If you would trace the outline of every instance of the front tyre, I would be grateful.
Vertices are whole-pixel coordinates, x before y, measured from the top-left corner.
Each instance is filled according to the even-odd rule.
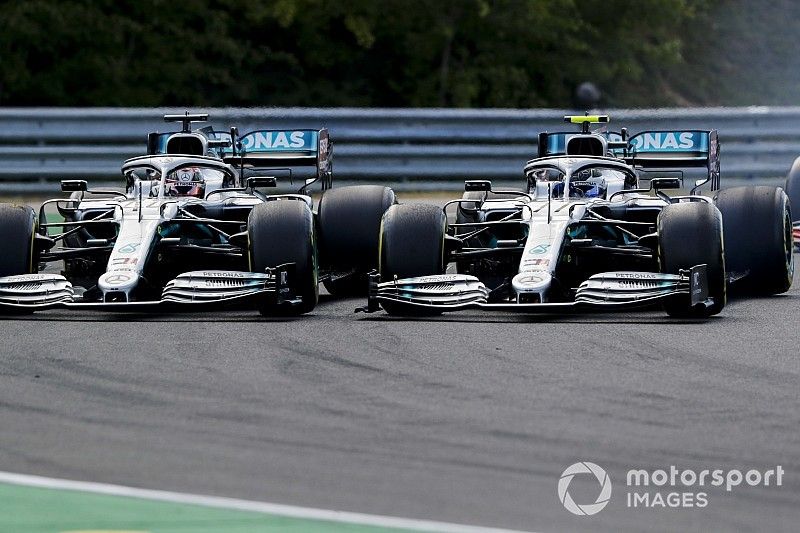
[[[293,199],[267,201],[254,207],[248,218],[249,258],[251,272],[264,272],[266,268],[273,268],[286,263],[294,263],[295,268],[288,281],[294,295],[302,297],[302,303],[297,306],[281,305],[277,307],[266,301],[259,305],[259,311],[266,316],[288,316],[306,313],[314,309],[318,298],[318,276],[316,253],[316,238],[312,211],[305,202]]]
[[[665,310],[670,317],[693,318],[702,318],[717,314],[725,307],[726,298],[725,258],[723,252],[723,239],[722,218],[718,209],[709,203],[697,201],[672,204],[666,206],[659,215],[657,219],[659,243],[658,251],[661,273],[677,274],[699,264],[706,264],[709,295],[715,301],[711,307],[692,308],[690,296],[682,294],[669,297],[664,302]]]
[[[381,227],[381,238],[379,260],[379,273],[382,281],[440,274],[444,273],[446,268],[445,253],[445,239],[447,227],[447,219],[443,210],[438,206],[419,204],[401,204],[391,206],[384,215]],[[415,316],[440,314],[434,310],[420,309],[394,302],[382,302],[383,308],[391,315]]]
[[[33,273],[38,272],[38,259],[34,242],[37,226],[36,214],[31,207],[8,204],[0,204],[0,240],[3,244],[3,251],[0,255],[0,277]]]

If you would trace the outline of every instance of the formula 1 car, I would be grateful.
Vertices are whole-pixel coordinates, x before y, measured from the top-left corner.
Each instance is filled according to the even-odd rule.
[[[613,310],[661,303],[670,317],[707,317],[718,313],[725,307],[728,286],[762,294],[786,292],[791,284],[794,267],[790,207],[783,189],[771,187],[737,187],[719,191],[713,199],[697,193],[705,183],[715,192],[720,182],[719,143],[716,131],[650,131],[631,136],[624,130],[618,133],[591,133],[590,124],[609,122],[606,116],[565,117],[581,126],[581,132],[540,133],[538,157],[525,164],[525,190],[495,190],[489,181],[466,181],[464,196],[441,207],[432,205],[392,205],[383,216],[379,270],[371,279],[367,311],[385,310],[392,315],[423,315],[470,308],[509,310],[533,313],[547,313],[580,310]],[[693,167],[704,172],[689,194],[669,197],[664,190],[682,188],[684,177]],[[449,222],[445,211],[452,205],[456,212],[456,223]],[[455,263],[455,272],[447,273],[448,264]]]
[[[318,301],[318,282],[322,280],[333,294],[346,294],[366,285],[367,272],[377,266],[379,224],[386,209],[395,202],[393,190],[385,187],[361,186],[332,189],[332,149],[327,130],[257,131],[240,136],[235,128],[221,134],[208,128],[192,131],[192,123],[207,120],[207,115],[167,115],[164,120],[184,123],[181,132],[149,134],[147,155],[126,160],[122,166],[126,192],[89,189],[85,180],[62,180],[62,190],[72,194],[68,199],[46,200],[36,213],[32,207],[0,204],[0,237],[6,248],[0,259],[0,312],[23,312],[59,307],[107,310],[191,309],[220,306],[252,306],[265,315],[289,315],[310,312]],[[262,189],[276,186],[281,175],[301,184],[297,194],[263,194]],[[315,213],[308,187],[321,182],[323,194]],[[48,221],[47,210],[55,210],[63,220]],[[63,260],[63,272],[51,270]]]

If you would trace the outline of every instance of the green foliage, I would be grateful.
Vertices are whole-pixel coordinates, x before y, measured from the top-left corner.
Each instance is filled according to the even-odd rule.
[[[685,28],[708,16],[709,2],[682,0],[437,0],[248,0],[29,0],[0,2],[0,105],[220,106],[235,105],[528,107],[571,105],[575,86],[588,79],[603,88],[606,105],[654,105],[683,103],[685,97],[671,88],[671,83],[685,67]]]

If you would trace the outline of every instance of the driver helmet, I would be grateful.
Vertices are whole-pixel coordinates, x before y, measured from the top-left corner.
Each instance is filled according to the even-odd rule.
[[[204,198],[206,185],[201,170],[196,167],[185,167],[176,170],[167,175],[165,182],[165,196],[191,197]]]
[[[590,180],[584,182],[574,183],[570,183],[569,194],[570,198],[604,198],[607,190],[604,180]],[[552,196],[559,199],[563,194],[566,185],[562,182],[555,184],[552,188]]]
[[[592,180],[588,183],[590,183],[591,187],[584,190],[584,197],[589,198],[597,198],[604,197],[606,193],[605,181],[596,181]]]
[[[570,196],[585,198],[600,198],[605,196],[607,188],[606,180],[603,176],[603,170],[599,168],[583,169],[575,174],[572,179],[570,185]]]

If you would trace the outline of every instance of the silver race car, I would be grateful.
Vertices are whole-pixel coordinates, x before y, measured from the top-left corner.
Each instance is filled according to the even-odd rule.
[[[382,224],[379,271],[371,276],[368,311],[384,310],[393,315],[424,315],[469,308],[496,309],[540,313],[580,310],[612,310],[661,303],[670,317],[705,317],[719,313],[725,305],[728,287],[761,294],[784,293],[791,284],[794,267],[791,216],[787,198],[782,189],[771,187],[737,187],[720,191],[712,198],[697,193],[704,184],[717,191],[720,183],[719,144],[716,131],[649,131],[630,136],[626,133],[590,132],[590,124],[609,122],[606,116],[565,117],[582,128],[580,132],[540,133],[538,157],[525,164],[525,190],[495,190],[489,181],[466,181],[464,196],[441,207],[432,205],[394,205],[385,213]],[[688,194],[668,197],[664,190],[681,188],[690,169],[703,172]],[[446,213],[449,206],[455,209],[455,223],[449,221]]]
[[[208,115],[166,115],[165,120],[183,122],[181,132],[149,134],[147,155],[126,160],[121,167],[126,191],[92,190],[81,180],[62,181],[62,191],[71,193],[70,198],[46,200],[37,211],[27,206],[0,204],[0,239],[5,245],[0,261],[0,312],[27,312],[57,307],[110,310],[193,309],[205,306],[252,306],[265,315],[306,313],[316,306],[320,280],[335,294],[348,294],[366,286],[367,272],[376,267],[379,226],[384,211],[396,201],[390,188],[371,186],[332,188],[332,149],[327,130],[257,131],[240,136],[234,127],[230,132],[215,132],[208,128],[192,131],[192,122],[205,121]],[[264,194],[263,189],[276,186],[282,177],[300,185],[295,194]],[[319,182],[324,192],[315,211],[308,188]]]

